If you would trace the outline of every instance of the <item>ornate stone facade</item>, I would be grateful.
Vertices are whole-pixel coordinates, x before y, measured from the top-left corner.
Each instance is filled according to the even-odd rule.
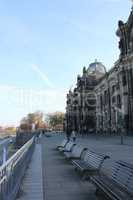
[[[113,68],[108,72],[107,72],[105,67],[100,63],[96,61],[90,65],[88,69],[84,68],[82,77],[78,76],[77,81],[77,87],[73,91],[69,91],[67,97],[66,118],[65,122],[65,126],[67,130],[74,130],[78,132],[83,133],[96,130],[97,132],[104,133],[104,132],[109,133],[121,134],[122,132],[133,136],[133,9],[126,23],[119,21],[118,24],[118,29],[116,33],[119,38],[120,38],[119,43],[120,55],[118,61],[115,63]]]
[[[94,91],[95,86],[97,85],[100,79],[104,74],[105,72],[105,68],[102,64],[102,63],[95,61],[95,62],[89,65],[88,69],[87,70],[84,66],[82,76],[78,76],[77,79],[77,83],[75,88],[72,92],[71,89],[67,95],[67,103],[66,112],[65,125],[66,129],[71,131],[74,130],[79,133],[84,134],[86,133],[95,131],[96,125],[96,99]]]
[[[117,133],[125,132],[125,133],[133,135],[133,10],[132,10],[128,20],[126,23],[119,21],[118,26],[117,35],[120,39],[119,44],[120,51],[120,55],[119,59],[115,64],[113,68],[107,73],[105,75],[100,82],[96,87],[95,90],[97,102],[96,107],[96,114],[97,118],[96,122],[97,126],[97,130],[98,132]]]

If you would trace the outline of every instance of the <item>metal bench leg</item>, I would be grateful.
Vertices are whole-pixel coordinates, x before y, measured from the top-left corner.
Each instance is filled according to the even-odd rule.
[[[78,170],[78,168],[76,166],[75,169],[76,173]]]
[[[105,196],[103,192],[97,188],[95,192],[95,194],[98,198],[98,200],[108,200]]]
[[[95,194],[97,197],[99,194],[99,189],[96,189]]]
[[[84,181],[88,180],[88,177],[86,173],[84,171],[81,176],[82,176],[82,181]]]

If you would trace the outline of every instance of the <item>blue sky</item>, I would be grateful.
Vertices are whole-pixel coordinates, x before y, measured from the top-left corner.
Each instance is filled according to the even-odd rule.
[[[97,58],[99,60],[109,69],[117,59],[119,55],[118,44],[118,39],[115,34],[117,27],[117,23],[119,19],[126,21],[129,15],[131,8],[131,2],[127,0],[57,0],[25,0],[21,1],[15,0],[0,0],[0,84],[0,124],[17,124],[21,118],[29,112],[39,110],[43,110],[45,113],[60,110],[65,111],[65,95],[67,90],[75,83],[77,74],[81,73],[83,65],[87,66]]]

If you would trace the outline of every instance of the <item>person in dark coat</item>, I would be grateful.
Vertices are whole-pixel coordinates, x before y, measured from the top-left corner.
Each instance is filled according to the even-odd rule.
[[[66,134],[68,142],[70,141],[71,135],[71,129],[69,127],[66,132]]]

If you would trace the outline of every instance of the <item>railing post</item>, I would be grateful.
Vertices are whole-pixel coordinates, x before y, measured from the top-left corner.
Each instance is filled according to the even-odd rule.
[[[4,164],[6,162],[7,158],[7,147],[5,145],[3,148],[3,158],[2,163]]]

